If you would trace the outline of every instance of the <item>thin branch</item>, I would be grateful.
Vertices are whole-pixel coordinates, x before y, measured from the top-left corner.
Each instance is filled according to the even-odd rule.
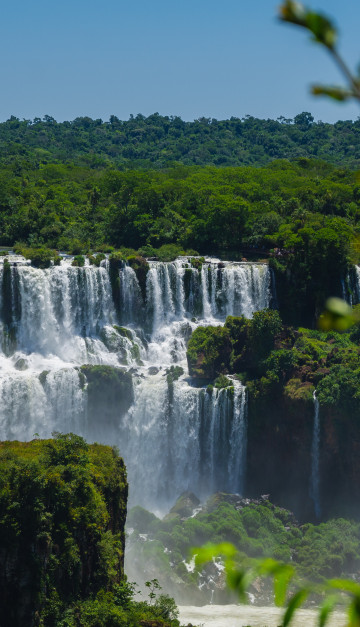
[[[335,48],[328,48],[328,49],[341,71],[344,75],[352,88],[353,92],[353,96],[360,101],[360,87],[358,83],[355,79],[351,72],[344,61]]]

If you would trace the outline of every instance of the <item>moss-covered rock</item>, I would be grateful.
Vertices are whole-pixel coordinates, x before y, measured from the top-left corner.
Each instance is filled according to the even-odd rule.
[[[131,330],[125,327],[124,327],[117,325],[113,325],[118,334],[129,339],[129,340],[133,340],[133,334]]]
[[[172,365],[171,367],[166,370],[167,380],[168,384],[172,383],[180,378],[184,373],[184,369],[180,366]]]
[[[310,382],[306,381],[302,381],[299,379],[295,378],[288,381],[284,388],[284,394],[293,400],[297,400],[313,402],[313,394],[315,390],[314,386]]]

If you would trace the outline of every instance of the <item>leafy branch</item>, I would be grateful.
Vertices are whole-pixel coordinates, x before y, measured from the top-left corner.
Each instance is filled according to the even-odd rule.
[[[338,33],[334,24],[328,17],[310,10],[301,3],[291,0],[286,0],[279,8],[279,16],[281,20],[304,28],[311,33],[312,40],[325,47],[347,81],[348,87],[336,86],[313,85],[311,89],[314,96],[322,95],[327,96],[338,101],[345,101],[354,98],[360,102],[360,77],[353,75],[349,68],[337,50]]]

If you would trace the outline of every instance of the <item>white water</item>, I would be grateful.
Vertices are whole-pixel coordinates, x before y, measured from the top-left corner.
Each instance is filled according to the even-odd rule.
[[[247,605],[208,605],[199,607],[193,606],[179,606],[180,614],[180,622],[185,625],[189,623],[205,627],[245,627],[251,625],[251,627],[279,627],[283,616],[284,610],[272,606],[266,607],[258,607]],[[316,627],[318,624],[318,611],[307,609],[306,610],[297,610],[291,623],[291,627]],[[345,615],[339,612],[334,612],[327,623],[328,627],[344,627],[348,624]]]
[[[314,509],[316,518],[319,519],[321,515],[320,498],[320,478],[319,471],[320,449],[320,430],[319,407],[319,402],[316,396],[315,390],[313,395],[314,403],[314,414],[313,433],[311,453],[311,480],[310,495],[314,503]]]
[[[21,258],[11,257],[11,272],[0,263],[0,439],[32,439],[36,433],[41,437],[49,437],[52,431],[75,432],[88,438],[90,434],[87,424],[87,390],[78,368],[84,364],[120,366],[133,369],[134,401],[126,415],[118,414],[118,431],[103,422],[99,430],[103,442],[118,445],[128,466],[131,500],[153,509],[167,508],[180,493],[188,489],[203,497],[217,489],[241,493],[244,488],[246,452],[246,390],[237,380],[232,381],[232,388],[207,392],[205,388],[192,386],[187,374],[186,345],[192,331],[200,324],[222,324],[228,315],[252,316],[253,312],[268,306],[271,298],[269,268],[263,264],[231,263],[207,258],[200,270],[192,267],[190,259],[180,258],[171,263],[151,262],[147,277],[145,304],[135,272],[128,265],[120,269],[120,312],[115,311],[107,263],[100,266],[71,267],[71,259],[64,259],[61,265],[44,270],[33,268]],[[169,387],[165,370],[174,364],[182,366],[184,374]],[[131,330],[133,340],[113,325],[119,324],[118,315],[121,323]],[[159,371],[149,374],[148,368],[155,366]]]

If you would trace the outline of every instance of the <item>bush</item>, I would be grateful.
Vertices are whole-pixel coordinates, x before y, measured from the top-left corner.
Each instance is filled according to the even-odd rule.
[[[224,327],[198,327],[193,333],[189,341],[187,352],[187,357],[190,375],[197,378],[208,379],[212,379],[221,374],[227,373],[230,365],[230,356],[232,348],[228,329]]]

